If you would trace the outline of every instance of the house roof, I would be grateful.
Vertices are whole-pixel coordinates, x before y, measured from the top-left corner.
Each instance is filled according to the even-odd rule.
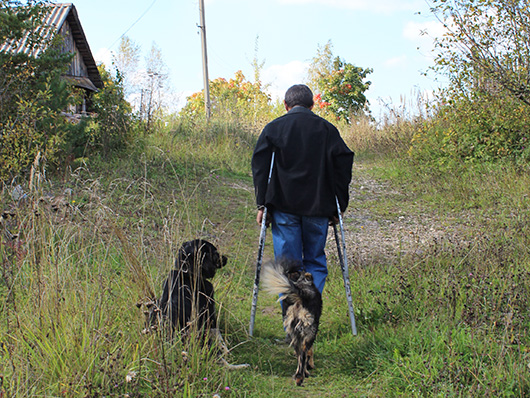
[[[61,29],[65,21],[68,21],[73,38],[75,40],[76,46],[87,68],[88,77],[96,87],[103,88],[103,83],[79,19],[75,6],[72,3],[48,4],[50,10],[43,20],[43,26],[39,28],[39,33],[45,42],[54,37]],[[28,45],[29,32],[23,39],[17,42],[7,42],[0,45],[0,51],[12,51],[16,53],[22,52],[32,56],[37,56],[46,49],[41,46],[34,47]]]

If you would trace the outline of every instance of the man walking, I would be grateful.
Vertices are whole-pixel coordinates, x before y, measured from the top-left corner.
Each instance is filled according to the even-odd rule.
[[[302,264],[306,271],[312,274],[316,286],[322,294],[328,272],[326,260],[325,249],[329,221],[337,216],[336,197],[343,213],[349,202],[348,186],[351,180],[351,173],[354,154],[344,142],[335,126],[311,112],[314,104],[312,91],[305,85],[298,84],[293,86],[286,91],[284,103],[287,113],[266,125],[259,138],[252,157],[252,171],[258,208],[257,221],[261,225],[265,205],[271,225],[275,259],[285,258],[298,261]]]

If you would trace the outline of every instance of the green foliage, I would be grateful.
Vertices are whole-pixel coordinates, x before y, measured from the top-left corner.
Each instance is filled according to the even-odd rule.
[[[23,2],[15,0],[0,0],[0,41],[2,44],[8,41],[16,42],[23,38],[26,32],[34,31],[34,28],[39,26],[45,11],[44,5],[46,4],[46,0],[31,0],[26,2],[26,6],[22,7]],[[30,35],[28,38],[28,48],[32,48],[38,45],[40,39],[43,39],[37,35]]]
[[[348,123],[352,121],[352,116],[361,114],[366,110],[367,100],[364,93],[368,90],[371,83],[365,81],[367,75],[371,73],[372,69],[365,69],[346,62],[339,57],[333,58],[331,42],[328,42],[323,48],[319,48],[317,55],[313,59],[308,72],[309,78],[309,84],[315,93],[315,112],[326,116],[330,116],[334,119],[347,121]]]
[[[457,100],[451,100],[445,105],[440,107],[435,118],[425,122],[421,128],[417,130],[412,139],[409,153],[416,161],[427,161],[428,163],[449,166],[455,162],[477,162],[507,160],[516,163],[524,163],[530,161],[530,149],[528,145],[528,140],[530,136],[530,119],[528,106],[510,96],[483,94],[472,99],[463,97]]]
[[[125,100],[124,95],[121,76],[118,71],[115,79],[103,66],[99,66],[99,71],[105,86],[91,97],[96,115],[85,120],[81,130],[76,132],[77,136],[70,137],[73,140],[77,140],[75,146],[78,152],[83,147],[83,154],[87,155],[91,153],[100,153],[104,156],[107,157],[113,153],[125,150],[132,144],[135,136],[135,122],[130,104]],[[79,133],[83,134],[81,137]]]
[[[501,87],[505,92],[530,106],[530,48],[527,43],[530,32],[530,9],[526,1],[506,0],[434,0],[432,10],[444,24],[446,31],[445,35],[437,40],[438,55],[436,60],[438,69],[447,73],[454,88],[472,95],[479,89],[496,90]]]
[[[36,27],[40,26],[45,9],[42,2],[32,2],[26,7],[15,7],[18,3],[2,1],[0,11],[0,17],[3,23],[0,32],[0,41],[14,40],[14,43],[27,33],[26,52],[15,54],[9,50],[0,52],[0,67],[2,71],[0,78],[0,164],[0,179],[7,179],[27,170],[37,156],[42,156],[49,162],[58,164],[63,141],[70,127],[60,113],[75,100],[70,86],[61,79],[61,75],[66,69],[71,59],[71,54],[62,54],[59,49],[60,40],[56,39],[47,41],[42,38]]]
[[[438,105],[434,108],[432,120],[428,121],[415,133],[409,152],[413,159],[446,168],[461,162],[486,162],[506,160],[521,164],[528,162],[530,155],[527,142],[530,137],[530,85],[528,34],[530,14],[527,2],[507,0],[458,0],[450,1],[434,0],[432,10],[446,28],[445,35],[436,41],[438,53],[435,70],[449,77],[449,85],[439,93]]]

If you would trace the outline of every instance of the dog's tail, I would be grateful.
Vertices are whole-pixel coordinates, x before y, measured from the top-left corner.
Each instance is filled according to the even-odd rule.
[[[265,291],[271,294],[282,295],[289,295],[294,293],[292,284],[287,277],[281,264],[275,263],[268,263],[264,265],[262,273],[262,285]],[[287,296],[282,296],[283,299]]]

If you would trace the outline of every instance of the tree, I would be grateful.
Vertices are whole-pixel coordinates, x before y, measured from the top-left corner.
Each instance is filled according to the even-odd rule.
[[[152,132],[156,116],[164,105],[164,98],[166,94],[166,86],[168,79],[168,72],[160,50],[156,43],[153,43],[150,51],[145,59],[146,68],[146,72],[144,76],[141,93],[140,116],[145,123],[147,133]]]
[[[114,152],[125,149],[132,143],[133,129],[133,120],[131,105],[125,100],[122,79],[118,70],[114,79],[109,72],[102,67],[98,67],[105,86],[95,94],[93,99],[96,112],[96,118],[90,121],[90,144],[95,147],[106,156]]]
[[[452,87],[460,92],[475,93],[479,91],[493,91],[502,89],[530,107],[530,6],[527,0],[433,0],[432,12],[444,23],[446,34],[436,42],[439,53],[437,60],[437,69],[447,74],[450,78]]]
[[[429,122],[429,128],[419,132],[414,136],[410,153],[420,159],[430,159],[439,164],[454,160],[469,162],[508,159],[518,162],[527,162],[530,158],[528,143],[530,132],[530,48],[528,39],[530,35],[530,8],[527,0],[432,0],[432,11],[444,25],[446,29],[445,35],[435,41],[438,52],[434,69],[449,77],[449,85],[439,93],[439,100],[433,120]]]
[[[125,98],[129,101],[140,118],[144,123],[146,133],[151,133],[162,110],[167,104],[169,96],[168,90],[169,74],[160,49],[153,41],[150,51],[144,58],[141,65],[140,60],[141,51],[140,47],[127,37],[122,37],[118,51],[114,59],[114,63],[119,73],[121,85],[124,91]]]
[[[323,89],[321,85],[323,78],[331,73],[333,69],[333,46],[330,40],[323,46],[317,45],[317,52],[316,56],[312,58],[307,74],[307,83],[314,93],[321,93]]]
[[[232,118],[236,118],[247,121],[251,125],[253,125],[257,117],[262,114],[269,111],[270,96],[263,90],[261,82],[259,80],[254,83],[247,81],[242,71],[237,71],[234,78],[227,80],[223,78],[218,78],[209,82],[212,108],[212,116]],[[181,111],[181,115],[192,119],[203,116],[204,102],[204,92],[200,91],[187,98],[187,102],[185,106]]]
[[[119,71],[122,78],[124,92],[125,98],[129,98],[132,95],[137,94],[139,90],[138,71],[140,59],[140,47],[127,36],[123,36],[120,41],[117,53],[114,57],[114,64]]]
[[[363,113],[367,108],[368,103],[364,92],[368,90],[371,83],[365,81],[367,75],[371,73],[373,69],[365,69],[346,62],[339,57],[333,57],[331,41],[323,47],[319,47],[317,51],[317,56],[313,58],[308,73],[308,83],[315,93],[315,98],[316,112],[328,116],[332,116],[350,123],[352,115]]]
[[[10,178],[17,174],[26,172],[37,157],[52,162],[58,161],[67,133],[71,127],[62,115],[62,111],[75,101],[72,89],[61,77],[66,71],[72,56],[60,52],[61,41],[59,37],[48,39],[41,36],[43,19],[47,10],[45,1],[30,1],[24,6],[19,2],[1,0],[0,5],[0,43],[11,43],[13,49],[24,38],[26,51],[17,53],[7,45],[0,53],[0,146],[0,178]]]

